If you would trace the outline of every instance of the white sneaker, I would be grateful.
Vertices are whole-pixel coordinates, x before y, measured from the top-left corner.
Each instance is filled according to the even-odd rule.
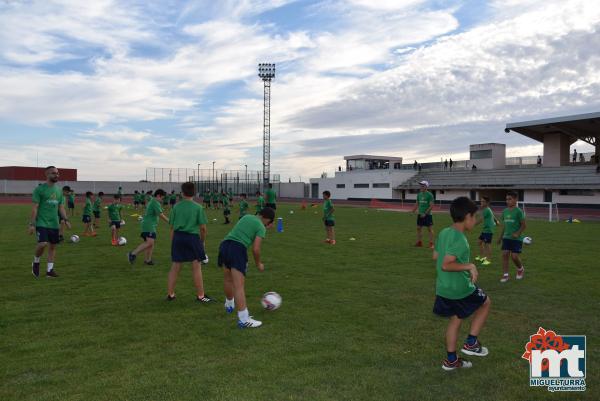
[[[509,276],[508,274],[504,274],[500,280],[501,283],[507,283],[505,282],[509,281]]]
[[[524,267],[523,265],[521,269],[517,269],[516,279],[519,280],[523,279],[524,275]]]
[[[242,329],[247,328],[257,328],[261,326],[263,322],[256,320],[255,320],[250,316],[246,322],[242,322],[241,320],[238,320],[238,327]]]

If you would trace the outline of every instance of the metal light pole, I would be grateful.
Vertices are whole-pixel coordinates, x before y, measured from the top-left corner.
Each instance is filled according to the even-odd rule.
[[[215,161],[213,161],[212,164],[212,168],[213,172],[212,170],[213,180],[213,192],[214,190],[214,182],[216,181],[215,170]]]
[[[261,63],[257,66],[259,71],[258,76],[264,81],[264,96],[263,133],[263,189],[267,189],[270,179],[270,109],[271,87],[271,80],[275,78],[275,63]]]
[[[248,197],[247,191],[248,193],[248,178],[247,169],[247,165],[245,165],[245,182],[244,187],[245,187],[244,191],[247,195]]]
[[[197,190],[200,194],[200,163],[198,163],[197,166]]]

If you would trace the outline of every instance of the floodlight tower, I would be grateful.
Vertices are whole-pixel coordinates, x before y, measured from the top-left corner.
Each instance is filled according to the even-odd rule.
[[[271,80],[275,78],[275,63],[258,63],[258,76],[264,81],[264,103],[263,126],[263,189],[267,189],[270,179],[270,114]]]

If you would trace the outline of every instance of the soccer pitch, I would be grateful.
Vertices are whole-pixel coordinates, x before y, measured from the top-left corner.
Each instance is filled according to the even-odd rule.
[[[82,238],[80,243],[59,245],[55,266],[59,279],[33,278],[30,268],[35,240],[26,234],[30,205],[0,205],[1,305],[0,324],[1,354],[0,400],[379,400],[470,400],[598,399],[600,362],[600,261],[600,223],[569,224],[529,221],[526,233],[535,241],[524,249],[525,280],[515,281],[513,265],[509,283],[500,284],[500,250],[495,244],[493,265],[481,268],[478,284],[492,299],[491,314],[479,338],[491,353],[486,358],[468,357],[474,368],[445,372],[440,367],[445,354],[444,335],[447,321],[432,314],[435,291],[435,268],[429,248],[414,248],[416,215],[347,207],[336,207],[337,246],[323,244],[322,209],[300,210],[298,204],[278,205],[278,215],[284,218],[284,233],[270,229],[263,244],[264,274],[257,271],[251,257],[246,287],[250,313],[265,324],[259,329],[238,330],[235,315],[224,314],[221,270],[216,267],[217,247],[231,226],[224,226],[221,212],[209,210],[207,250],[211,262],[203,269],[206,293],[219,301],[210,305],[196,304],[189,263],[181,270],[175,302],[165,302],[167,274],[170,267],[168,226],[160,221],[154,267],[127,263],[126,251],[139,244],[139,225],[132,209],[123,210],[127,223],[121,232],[130,242],[124,247],[111,247],[105,212],[97,238]],[[545,388],[529,388],[529,363],[521,357],[526,343],[540,326],[562,334],[587,335],[587,392],[550,394]],[[275,312],[264,311],[259,304],[262,293],[275,290],[283,296],[283,306]],[[434,214],[436,232],[451,223],[448,214]],[[469,234],[472,256],[477,256],[477,231]],[[70,233],[82,233],[81,208]],[[461,341],[466,336],[469,324],[462,324]]]

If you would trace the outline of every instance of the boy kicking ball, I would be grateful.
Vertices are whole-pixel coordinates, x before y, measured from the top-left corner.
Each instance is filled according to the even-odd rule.
[[[247,248],[251,246],[256,266],[260,272],[264,271],[264,267],[260,257],[260,252],[262,240],[266,235],[266,229],[272,226],[276,211],[265,206],[258,215],[244,215],[219,245],[218,266],[224,268],[224,290],[226,298],[225,309],[227,313],[232,313],[236,305],[238,312],[238,328],[256,328],[261,326],[262,322],[254,319],[250,316],[247,307],[245,293],[245,278],[248,261]]]
[[[461,350],[464,354],[476,356],[486,356],[488,352],[487,348],[483,347],[477,338],[488,316],[490,307],[490,300],[483,290],[475,286],[478,276],[476,265],[469,263],[470,249],[468,241],[464,233],[473,229],[476,222],[475,214],[478,208],[468,197],[459,197],[452,201],[450,208],[453,225],[442,230],[437,239],[433,258],[436,262],[437,277],[436,284],[436,296],[433,311],[437,315],[450,318],[446,332],[446,339],[447,359],[443,360],[442,368],[447,371],[459,368],[472,368],[472,363],[457,356],[456,346],[462,321],[472,315],[472,319],[469,334]]]
[[[183,262],[192,262],[192,270],[194,282],[196,289],[196,300],[201,303],[209,303],[214,301],[205,294],[201,268],[201,261],[206,260],[205,247],[207,218],[202,206],[193,200],[195,193],[195,185],[191,182],[182,183],[183,199],[176,204],[171,211],[169,221],[171,228],[171,237],[172,241],[171,248],[172,266],[168,276],[168,290],[167,301],[175,300],[175,287]]]
[[[157,235],[157,226],[160,218],[167,223],[169,223],[169,219],[164,214],[160,204],[168,197],[165,191],[161,189],[157,189],[154,193],[154,197],[150,200],[146,209],[145,214],[141,223],[141,238],[145,241],[135,249],[128,253],[128,259],[131,265],[134,263],[138,254],[144,251],[144,264],[149,265],[154,265],[152,259],[152,255]]]
[[[497,243],[502,244],[502,253],[503,275],[500,282],[505,284],[509,279],[509,259],[511,259],[517,268],[516,279],[521,280],[524,276],[524,267],[519,255],[522,253],[522,234],[526,228],[525,213],[517,206],[518,196],[517,192],[509,191],[506,196],[507,207],[502,214],[503,229]]]
[[[121,213],[122,205],[120,204],[121,198],[118,194],[114,194],[113,202],[109,205],[107,210],[108,212],[109,225],[111,229],[111,243],[114,247],[118,245],[119,231],[121,224]]]
[[[491,254],[491,244],[495,230],[495,226],[499,223],[490,207],[490,197],[484,196],[481,201],[481,216],[477,221],[476,225],[483,223],[482,231],[479,237],[480,256],[478,256],[474,259],[480,262],[485,266],[490,265],[492,257]]]
[[[323,194],[324,201],[323,208],[324,212],[323,221],[325,226],[327,238],[324,242],[332,245],[336,245],[334,226],[335,226],[334,209],[335,211],[333,204],[331,200],[331,195],[330,191],[324,191]]]

